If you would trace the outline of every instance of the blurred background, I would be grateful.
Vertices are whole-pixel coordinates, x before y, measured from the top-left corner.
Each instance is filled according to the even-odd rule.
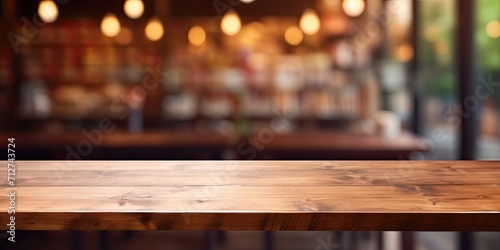
[[[119,159],[126,155],[140,159],[212,159],[235,158],[270,159],[301,158],[350,159],[355,148],[362,151],[355,157],[368,158],[459,159],[460,118],[477,113],[477,128],[467,132],[474,135],[477,159],[500,159],[500,92],[496,86],[500,67],[499,28],[499,2],[495,0],[476,0],[473,21],[474,58],[459,59],[457,42],[461,36],[456,0],[417,1],[408,0],[386,1],[339,0],[205,1],[190,0],[178,1],[77,1],[2,0],[0,6],[2,39],[0,43],[0,132],[18,134],[22,142],[27,134],[30,140],[18,145],[26,149],[20,159]],[[471,61],[474,84],[481,88],[465,103],[460,102],[458,64],[462,60]],[[148,149],[135,154],[131,148]]]
[[[131,160],[213,160],[236,159],[312,160],[439,159],[500,159],[500,2],[496,0],[470,0],[466,4],[452,0],[295,0],[141,0],[98,1],[94,0],[0,0],[0,138],[16,137],[17,160],[106,160],[110,159]],[[454,249],[455,235],[427,237],[423,234],[418,243],[422,249]],[[470,47],[459,47],[460,41],[471,41]],[[295,245],[281,249],[302,249],[306,247]],[[463,79],[462,73],[468,73],[471,78]],[[302,239],[296,235],[285,239]],[[461,126],[464,121],[471,126]]]

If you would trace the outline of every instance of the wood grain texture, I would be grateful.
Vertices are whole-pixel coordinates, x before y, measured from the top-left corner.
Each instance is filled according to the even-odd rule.
[[[122,230],[391,230],[414,231],[418,230],[457,231],[500,231],[500,162],[449,161],[222,161],[75,161],[18,161],[17,166],[16,230],[107,230],[111,229]],[[7,209],[3,209],[0,223],[5,230],[8,222]],[[0,207],[8,208],[8,198],[4,195],[0,197]],[[2,178],[0,185],[7,187],[6,178]]]

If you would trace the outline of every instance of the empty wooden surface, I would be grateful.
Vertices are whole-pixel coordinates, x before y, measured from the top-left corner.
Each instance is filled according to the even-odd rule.
[[[448,161],[223,161],[165,161],[161,162],[139,161],[82,161],[78,162],[54,161],[18,161],[16,176],[17,197],[16,199],[16,230],[49,230],[70,229],[99,230],[103,229],[130,230],[379,230],[443,230],[500,231],[500,162]],[[2,229],[6,229],[8,201],[5,194],[0,199]],[[1,183],[5,191],[7,178],[3,178]]]

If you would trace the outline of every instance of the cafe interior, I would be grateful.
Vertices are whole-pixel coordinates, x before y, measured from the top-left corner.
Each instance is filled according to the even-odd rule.
[[[140,162],[152,160],[500,160],[500,2],[495,0],[174,0],[0,0],[0,139],[16,138],[17,160],[127,160]],[[365,249],[401,249],[405,246],[401,232],[241,232],[114,231],[92,232],[47,231],[31,232],[19,233],[21,249]],[[473,238],[474,249],[485,250],[496,249],[500,244],[499,233],[417,232],[408,235],[415,250],[459,249],[464,237]],[[331,240],[336,246],[325,244],[325,239]]]

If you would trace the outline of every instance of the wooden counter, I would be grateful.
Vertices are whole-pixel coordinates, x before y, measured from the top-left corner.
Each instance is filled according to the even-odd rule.
[[[93,131],[93,133],[67,133],[54,135],[46,134],[22,134],[0,135],[0,141],[6,141],[10,137],[16,138],[17,158],[24,160],[81,160],[148,160],[166,160],[207,159],[212,160],[219,159],[224,149],[236,144],[239,138],[235,135],[227,135],[211,133],[179,133],[155,131],[134,134],[122,131],[114,131],[110,133],[105,133],[101,131]]]
[[[149,161],[91,161],[69,162],[45,161],[17,161],[16,166],[16,230],[217,230],[389,230],[412,231],[418,230],[473,231],[500,231],[500,162],[450,161],[370,161],[174,161],[155,162]],[[0,226],[5,231],[8,218],[7,178],[2,178],[1,184],[5,192],[0,199],[1,215]]]
[[[63,160],[67,159],[102,160],[196,160],[214,160],[223,159],[224,152],[232,152],[243,160],[263,159],[292,160],[387,160],[409,159],[410,153],[426,151],[426,147],[420,140],[410,133],[404,132],[396,139],[388,139],[377,136],[371,136],[355,135],[338,131],[303,133],[294,133],[283,135],[274,134],[270,140],[266,137],[260,138],[258,134],[245,137],[240,137],[235,134],[227,135],[211,133],[192,133],[184,132],[180,133],[156,131],[134,134],[116,131],[111,133],[100,132],[101,136],[95,134],[73,133],[53,135],[45,134],[28,134],[0,135],[0,141],[6,141],[10,137],[16,138],[16,146],[19,152],[17,157],[22,160]]]
[[[86,133],[69,133],[50,135],[52,134],[28,134],[0,135],[0,140],[6,140],[10,137],[14,137],[19,142],[19,146],[26,147],[59,147],[68,145],[75,146],[83,141],[89,141],[93,146],[100,147],[114,148],[137,147],[145,147],[149,148],[156,147],[194,147],[198,146],[205,147],[214,147],[231,145],[239,138],[235,135],[227,135],[212,133],[195,133],[181,132],[177,133],[156,131],[140,133],[135,134],[123,131],[114,131],[110,133],[105,133],[101,131],[95,131]]]
[[[258,155],[265,159],[296,160],[322,159],[327,160],[387,160],[410,159],[410,154],[418,152],[423,152],[429,150],[423,142],[412,134],[408,132],[403,132],[396,138],[389,139],[382,136],[370,135],[358,135],[345,132],[338,131],[334,132],[322,132],[296,133],[279,135],[275,134],[267,144],[266,137],[262,136],[264,140],[251,140],[253,146],[258,149],[262,148]]]

